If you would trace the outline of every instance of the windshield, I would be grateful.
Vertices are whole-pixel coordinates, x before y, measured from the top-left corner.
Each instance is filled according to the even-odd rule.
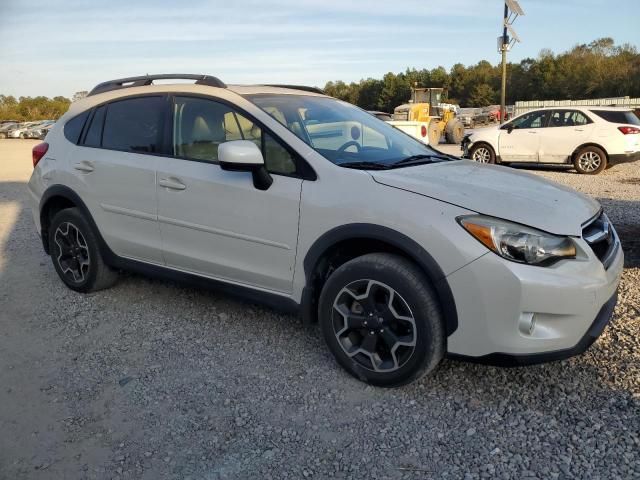
[[[409,158],[424,156],[444,156],[438,152],[365,111],[345,102],[331,98],[302,95],[288,95],[254,94],[246,97],[286,127],[320,154],[336,165],[349,164],[354,166],[354,162],[365,162],[370,165],[378,164],[381,168]]]

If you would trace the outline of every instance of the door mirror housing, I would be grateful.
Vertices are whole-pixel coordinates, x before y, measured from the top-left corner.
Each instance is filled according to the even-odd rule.
[[[229,171],[248,171],[252,173],[253,181],[255,188],[262,190],[267,190],[273,182],[273,179],[266,169],[263,156],[259,148],[253,142],[246,140],[235,140],[222,143],[218,148],[218,158],[221,169]]]
[[[503,129],[507,130],[507,131],[510,135],[514,129],[515,128],[512,122],[501,127]]]

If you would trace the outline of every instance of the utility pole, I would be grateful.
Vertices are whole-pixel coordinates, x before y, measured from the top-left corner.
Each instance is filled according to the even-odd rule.
[[[503,30],[502,34],[498,39],[498,49],[501,54],[502,60],[501,94],[500,117],[500,124],[504,123],[506,115],[506,87],[507,61],[507,53],[515,43],[520,41],[516,33],[511,27],[516,18],[520,15],[525,15],[517,0],[505,0],[504,6],[503,23]],[[508,34],[511,33],[511,38]]]
[[[510,42],[507,30],[507,24],[509,13],[509,9],[506,1],[504,5],[503,27],[503,31],[501,48],[502,66],[501,89],[500,118],[500,122],[501,124],[505,122],[506,112],[506,79],[507,67],[506,63],[507,59],[507,50]]]

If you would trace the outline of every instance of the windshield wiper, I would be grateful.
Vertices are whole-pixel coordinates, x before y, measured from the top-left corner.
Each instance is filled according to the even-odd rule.
[[[451,159],[444,156],[439,155],[435,154],[418,154],[416,155],[412,155],[407,157],[392,164],[391,163],[391,167],[407,166],[412,165],[424,164],[431,163],[435,161],[446,161]]]
[[[368,170],[386,170],[390,168],[390,166],[382,163],[373,162],[369,161],[351,161],[353,162],[348,162],[337,164],[339,166],[347,168],[359,169]]]

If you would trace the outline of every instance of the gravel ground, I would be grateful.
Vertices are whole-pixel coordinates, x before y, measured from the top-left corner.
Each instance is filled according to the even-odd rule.
[[[137,479],[328,478],[476,479],[481,478],[640,479],[640,257],[628,255],[614,321],[587,354],[566,361],[518,369],[500,369],[445,360],[435,374],[406,387],[390,390],[369,387],[348,376],[335,364],[316,329],[307,332],[295,318],[211,292],[126,274],[113,289],[86,296],[65,289],[41,248],[25,203],[25,183],[30,172],[30,141],[0,139],[0,401],[0,479],[127,478]],[[640,162],[611,169],[596,177],[579,176],[568,171],[534,170],[539,174],[598,197],[622,232],[627,251],[640,236]]]

